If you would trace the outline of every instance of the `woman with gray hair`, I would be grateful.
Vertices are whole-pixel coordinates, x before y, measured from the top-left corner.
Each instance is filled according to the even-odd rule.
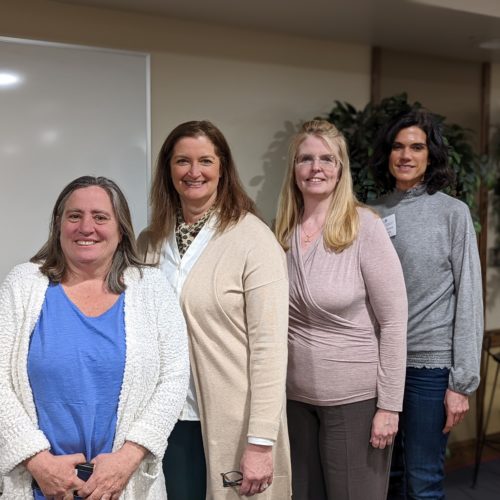
[[[346,141],[336,127],[324,120],[314,120],[304,124],[291,142],[288,168],[281,194],[277,218],[277,238],[287,253],[290,288],[287,391],[289,432],[291,449],[293,498],[297,500],[384,500],[386,495],[392,443],[398,427],[398,413],[401,409],[404,383],[407,304],[401,265],[380,218],[357,201],[353,192]]]
[[[185,324],[174,293],[159,271],[143,265],[136,255],[133,230],[127,202],[117,185],[107,178],[85,176],[72,181],[61,192],[53,210],[48,241],[30,262],[16,266],[7,277],[0,289],[0,475],[5,475],[2,500],[35,499],[67,500],[75,497],[110,500],[121,498],[158,500],[166,498],[161,463],[169,435],[186,395],[189,371]]]

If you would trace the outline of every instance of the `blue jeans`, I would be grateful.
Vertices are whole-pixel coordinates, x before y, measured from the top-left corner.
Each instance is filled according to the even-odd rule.
[[[443,486],[445,452],[448,435],[442,432],[446,419],[444,399],[448,384],[449,369],[412,368],[407,368],[403,409],[400,419],[400,430],[395,441],[388,499],[393,500],[407,499],[416,500],[440,500],[445,498]]]

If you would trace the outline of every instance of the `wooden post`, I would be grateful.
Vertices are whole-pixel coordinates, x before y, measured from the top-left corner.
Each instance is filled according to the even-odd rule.
[[[490,104],[491,82],[491,63],[483,63],[481,69],[481,114],[480,137],[480,153],[486,156],[489,152],[490,126]],[[487,269],[487,245],[488,223],[488,190],[485,184],[481,183],[479,195],[479,215],[481,226],[481,230],[478,243],[481,263],[484,307],[484,312],[486,311],[487,287],[486,273]]]
[[[483,314],[485,319],[487,296],[487,245],[488,223],[488,190],[486,185],[482,182],[480,187],[479,196],[479,217],[481,225],[481,231],[478,237],[478,243],[481,266],[483,299]],[[480,111],[481,115],[480,138],[480,153],[488,155],[489,149],[490,119],[491,66],[491,63],[483,63],[481,67],[481,82]],[[476,468],[478,469],[480,457],[480,441],[483,431],[485,387],[487,371],[487,357],[483,353],[481,361],[481,381],[476,393]],[[485,345],[489,345],[486,340]]]
[[[381,69],[381,51],[380,47],[372,47],[371,52],[371,69],[370,92],[370,100],[372,104],[379,104],[381,97],[380,83]]]

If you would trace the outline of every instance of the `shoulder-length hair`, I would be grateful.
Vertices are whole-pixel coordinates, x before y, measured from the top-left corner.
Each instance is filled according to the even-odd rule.
[[[429,194],[432,194],[452,184],[454,180],[454,175],[448,163],[448,153],[449,149],[442,134],[442,127],[436,116],[425,110],[420,109],[400,114],[393,118],[380,133],[374,146],[374,150],[371,162],[371,166],[375,180],[384,190],[389,191],[395,187],[395,179],[389,171],[389,159],[396,136],[403,129],[414,126],[420,128],[426,135],[429,163],[426,170],[423,181]]]
[[[329,206],[325,221],[323,236],[325,247],[331,251],[340,252],[352,244],[358,233],[359,227],[359,219],[357,208],[360,204],[357,200],[353,191],[353,186],[346,140],[336,127],[328,121],[320,119],[305,122],[301,129],[292,139],[288,154],[288,167],[281,190],[276,223],[276,235],[279,242],[286,251],[289,247],[291,235],[303,215],[304,206],[303,197],[297,185],[295,177],[295,167],[298,149],[304,140],[309,136],[317,137],[326,143],[338,158],[340,169],[339,178]]]
[[[189,121],[179,125],[170,132],[163,144],[158,157],[150,195],[150,201],[152,212],[149,228],[150,242],[153,248],[157,248],[171,233],[175,227],[177,211],[181,208],[180,198],[174,186],[172,179],[170,163],[176,143],[182,138],[203,136],[210,140],[220,161],[220,175],[214,207],[217,214],[216,232],[220,233],[237,222],[247,213],[256,213],[255,205],[243,189],[236,168],[230,148],[223,134],[215,125],[208,121]]]
[[[67,270],[67,262],[60,243],[61,222],[67,200],[73,192],[79,189],[95,186],[102,188],[109,196],[119,228],[121,239],[113,256],[111,265],[105,280],[108,291],[115,293],[122,293],[126,288],[123,279],[123,273],[129,267],[137,267],[140,272],[144,265],[139,258],[136,249],[134,232],[129,208],[125,196],[115,182],[105,177],[82,176],[69,183],[62,191],[58,197],[53,209],[50,223],[48,239],[42,247],[29,261],[40,264],[40,271],[54,283],[60,283],[63,279]]]

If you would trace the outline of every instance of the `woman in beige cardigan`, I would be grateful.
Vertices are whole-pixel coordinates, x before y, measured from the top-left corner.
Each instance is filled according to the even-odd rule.
[[[148,262],[157,262],[177,292],[187,322],[190,344],[192,379],[187,401],[169,441],[169,450],[164,459],[168,498],[174,500],[234,499],[251,495],[264,499],[289,499],[291,495],[289,449],[284,405],[287,354],[288,284],[285,257],[271,232],[254,214],[254,204],[241,187],[229,147],[222,133],[208,121],[191,121],[178,126],[167,137],[160,152],[151,192],[152,220],[148,230],[141,235],[139,244]]]

